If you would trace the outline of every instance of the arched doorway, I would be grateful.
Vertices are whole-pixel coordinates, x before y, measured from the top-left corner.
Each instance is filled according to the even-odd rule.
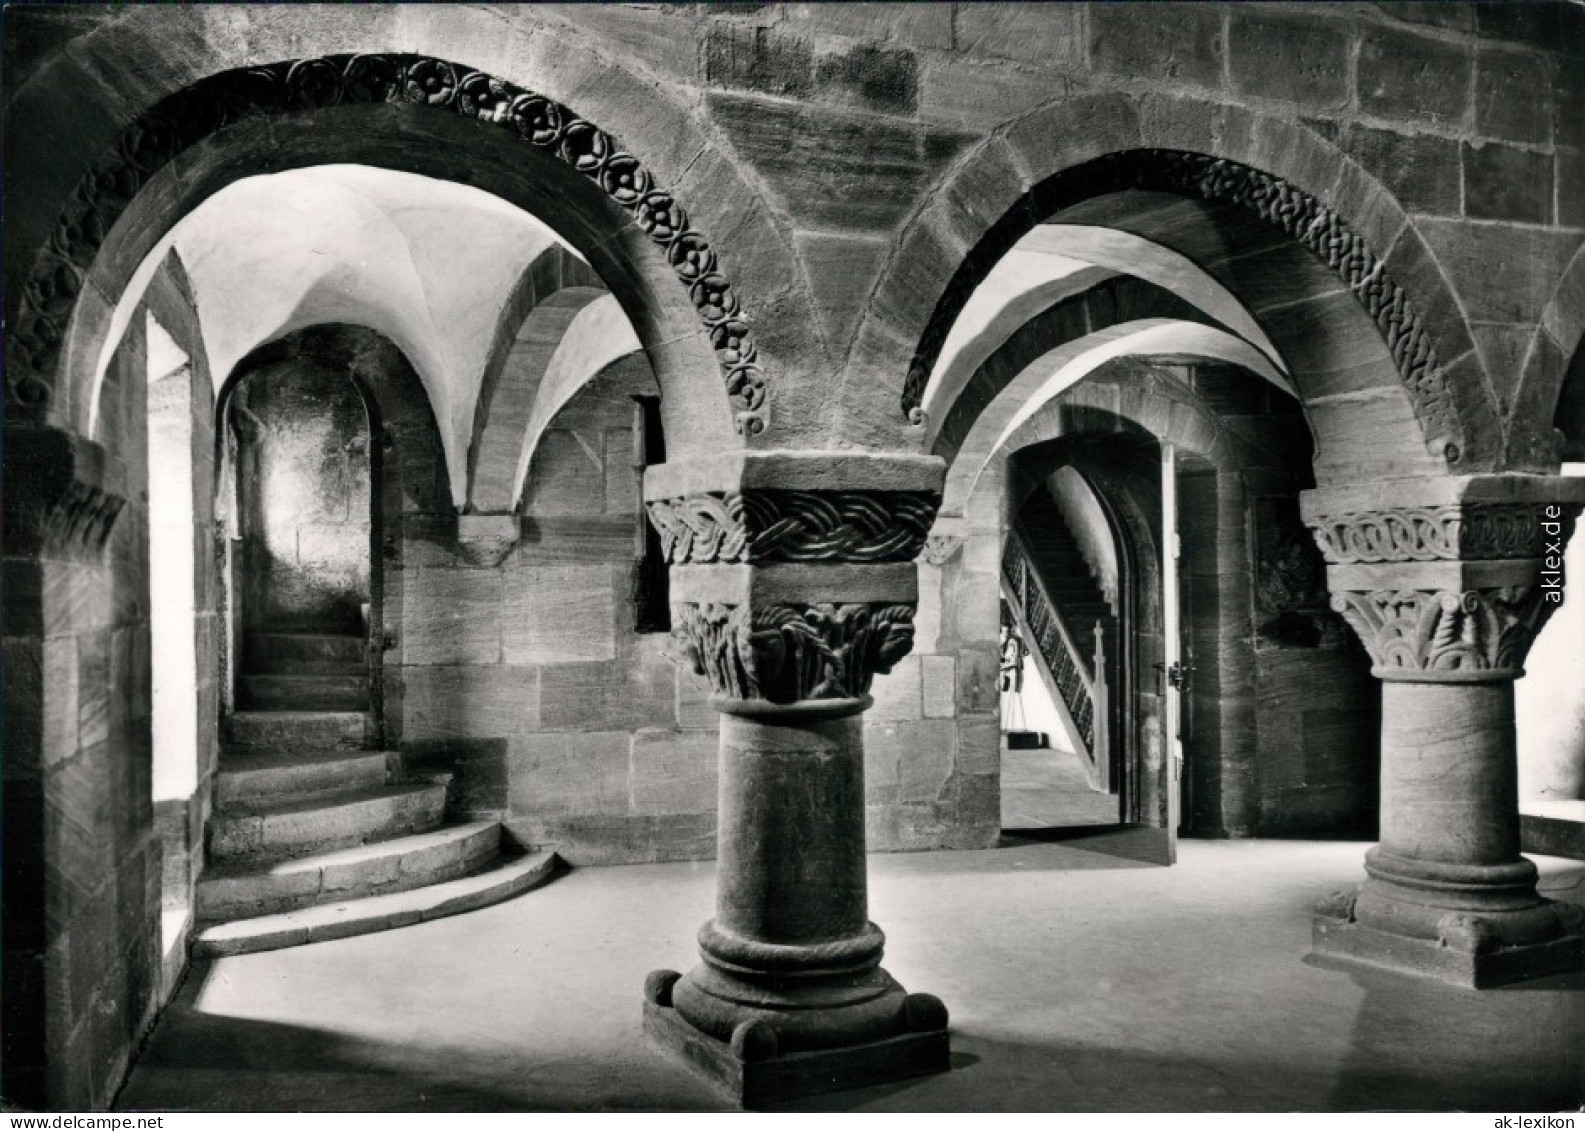
[[[219,447],[217,516],[227,529],[234,672],[231,701],[237,712],[295,712],[368,714],[359,735],[378,736],[381,706],[371,693],[379,657],[383,527],[376,501],[383,472],[378,411],[346,373],[290,358],[238,370],[222,391],[217,410]]]

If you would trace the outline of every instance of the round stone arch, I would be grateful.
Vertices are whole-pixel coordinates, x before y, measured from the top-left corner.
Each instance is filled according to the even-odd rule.
[[[941,419],[977,369],[1018,331],[1059,304],[1098,286],[1156,295],[1182,309],[1191,309],[1241,336],[1277,360],[1277,352],[1256,321],[1231,294],[1191,260],[1155,243],[1115,229],[1048,223],[1032,230],[995,266],[962,313],[935,366],[922,403],[928,439],[931,424]],[[1049,274],[1032,265],[1030,255],[1056,255],[1060,262],[1077,261],[1089,266]]]
[[[1156,367],[1132,358],[1121,358],[1097,368],[1090,377],[1044,404],[1013,431],[1001,449],[1009,455],[1047,441],[1076,436],[1090,436],[1140,429],[1161,443],[1170,443],[1212,467],[1226,471],[1236,470],[1247,455],[1246,442],[1221,424],[1202,399],[1179,382],[1163,376]]]
[[[950,521],[963,514],[986,467],[1031,420],[1047,405],[1111,361],[1130,356],[1167,356],[1202,358],[1238,364],[1286,389],[1286,383],[1256,348],[1217,327],[1170,318],[1146,318],[1119,322],[1067,339],[1024,363],[976,415],[956,446],[944,485],[940,516]]]
[[[915,342],[909,369],[885,388],[847,388],[849,397],[891,396],[898,422],[920,423],[915,410],[945,336],[980,277],[1029,230],[1046,220],[1116,226],[1149,236],[1133,222],[1165,200],[1187,201],[1240,234],[1251,250],[1264,243],[1288,249],[1287,269],[1309,270],[1300,281],[1311,296],[1339,292],[1322,347],[1343,350],[1368,335],[1381,345],[1372,357],[1341,358],[1348,379],[1299,389],[1308,415],[1334,413],[1349,395],[1372,398],[1371,419],[1357,417],[1334,431],[1359,440],[1317,478],[1344,480],[1356,454],[1394,450],[1396,474],[1417,475],[1472,471],[1495,466],[1501,457],[1496,411],[1484,387],[1481,363],[1452,290],[1404,212],[1384,187],[1339,150],[1306,127],[1243,109],[1178,97],[1106,94],[1061,99],[1001,127],[956,169],[896,240],[891,268],[877,286],[859,342]],[[1259,317],[1260,304],[1251,300],[1257,281],[1233,279],[1229,288]],[[1271,332],[1280,350],[1289,350],[1280,333]]]
[[[91,376],[116,301],[143,257],[178,219],[227,184],[254,174],[319,164],[358,163],[455,180],[463,169],[468,182],[541,217],[589,260],[625,309],[652,361],[678,435],[692,435],[709,451],[741,446],[767,426],[769,393],[752,328],[709,240],[690,226],[683,207],[610,135],[547,96],[430,55],[331,55],[227,71],[201,79],[145,109],[70,195],[21,288],[8,346],[7,399],[11,419],[81,428],[91,397]]]
[[[1516,396],[1509,440],[1510,457],[1514,465],[1554,474],[1559,468],[1558,432],[1555,426],[1566,385],[1585,357],[1585,247],[1575,253],[1543,313],[1540,325],[1536,328],[1524,364],[1521,388]],[[1585,439],[1577,436],[1565,437],[1564,452],[1578,451]]]

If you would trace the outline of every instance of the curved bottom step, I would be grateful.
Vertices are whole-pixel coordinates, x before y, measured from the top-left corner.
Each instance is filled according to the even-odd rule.
[[[211,862],[197,882],[195,897],[196,915],[201,922],[231,921],[283,913],[329,902],[345,903],[360,898],[411,890],[475,874],[480,868],[500,861],[502,837],[499,822],[483,821],[450,826],[430,832],[372,842],[350,848],[259,866],[247,860]]]
[[[196,958],[244,954],[355,936],[419,923],[490,906],[537,887],[554,876],[562,863],[554,852],[537,852],[509,860],[479,874],[398,893],[374,896],[208,926],[194,936],[191,955]]]

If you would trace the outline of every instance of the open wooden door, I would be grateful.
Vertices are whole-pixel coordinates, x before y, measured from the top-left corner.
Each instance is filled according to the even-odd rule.
[[[1182,821],[1183,743],[1185,667],[1182,651],[1182,613],[1180,600],[1177,471],[1176,448],[1165,442],[1161,448],[1161,516],[1163,643],[1163,668],[1161,674],[1165,739],[1164,743],[1165,787],[1167,806],[1164,850],[1167,863],[1176,863],[1178,831]]]

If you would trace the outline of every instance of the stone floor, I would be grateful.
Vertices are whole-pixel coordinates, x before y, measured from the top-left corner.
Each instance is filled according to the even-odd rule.
[[[906,986],[939,994],[952,1010],[954,1071],[944,1076],[830,1096],[801,1105],[810,1110],[1576,1110],[1585,1096],[1585,974],[1480,993],[1379,973],[1320,968],[1305,961],[1311,901],[1361,875],[1362,844],[1185,841],[1176,868],[1148,866],[1087,849],[1083,839],[982,851],[871,856],[872,915],[889,933],[887,966]],[[708,1109],[719,1105],[714,1095],[642,1043],[639,987],[651,967],[689,964],[696,927],[711,912],[713,863],[577,869],[536,892],[482,911],[391,932],[195,965],[118,1101],[123,1109],[286,1110]],[[1541,857],[1547,890],[1585,904],[1585,864]]]
[[[1094,791],[1089,784],[1076,753],[1058,749],[1009,749],[1004,746],[1001,755],[1002,829],[1065,828],[1116,824],[1120,816],[1117,796]]]

